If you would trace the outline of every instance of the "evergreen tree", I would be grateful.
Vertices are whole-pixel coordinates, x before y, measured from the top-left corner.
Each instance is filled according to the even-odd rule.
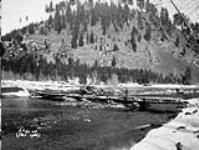
[[[190,85],[191,84],[192,74],[191,76],[191,71],[190,67],[187,66],[185,71],[184,78],[184,84]]]
[[[57,5],[56,7],[55,20],[55,31],[57,31],[58,35],[60,33],[62,29],[61,16],[59,12],[59,9]]]
[[[144,9],[144,4],[145,6],[144,2],[145,4],[144,0],[137,0],[137,5],[138,5],[140,9]]]
[[[140,30],[143,30],[144,27],[143,20],[141,13],[138,12],[137,20],[138,22],[138,26]]]
[[[51,14],[48,19],[48,25],[51,25],[52,27],[53,23],[53,18]]]
[[[41,35],[45,35],[46,34],[44,30],[44,29],[43,25],[40,29],[40,31],[39,31]]]
[[[166,8],[162,8],[161,11],[160,16],[160,20],[163,27],[164,25],[164,28],[166,32],[167,33],[169,33],[167,34],[171,36],[172,32],[172,28],[173,28],[172,24],[170,20],[168,10]]]
[[[91,31],[90,38],[90,43],[94,44],[92,43],[96,42],[94,40],[94,33],[95,32]]]
[[[64,11],[62,9],[61,22],[62,29],[65,29],[66,27],[66,16],[64,15]]]
[[[114,68],[117,64],[116,58],[114,56],[111,63],[112,68],[113,66]]]
[[[129,11],[129,6],[126,4],[125,3],[123,14],[123,20],[127,22],[128,20],[130,9]]]
[[[173,20],[174,18],[173,24],[181,27],[182,30],[186,30],[187,28],[186,23],[189,23],[189,19],[183,14],[180,14],[178,13],[173,15]]]
[[[98,18],[97,17],[96,11],[94,10],[95,9],[91,10],[91,26],[95,26],[97,22]]]
[[[131,43],[133,51],[136,52],[137,50],[137,46],[135,38],[135,30],[132,30],[131,35],[130,43]]]
[[[114,44],[113,49],[113,51],[118,51],[119,49],[118,45],[116,44]]]
[[[5,49],[2,43],[0,41],[0,57],[2,57],[5,53]]]
[[[46,5],[46,6],[45,10],[47,14],[48,12],[51,16],[54,11],[54,8],[52,0],[51,1],[49,6]]]
[[[52,13],[54,10],[54,8],[52,0],[51,0],[49,8],[49,12]]]
[[[184,18],[178,13],[174,14],[173,16],[174,22],[173,20],[174,25],[178,25],[179,26],[183,24],[184,22]]]
[[[142,36],[139,32],[138,37],[137,39],[139,43],[140,41],[141,43],[142,37]]]
[[[106,35],[106,26],[104,25],[102,26],[103,34],[104,35]]]
[[[194,23],[191,23],[190,26],[195,33],[198,34],[197,36],[199,36],[199,24],[198,22]]]
[[[26,21],[26,23],[29,19],[29,18],[27,15],[25,19]]]
[[[176,47],[178,47],[180,43],[180,41],[179,36],[177,36],[174,44],[175,44]]]
[[[51,0],[50,5],[45,7],[47,8],[45,10],[48,15],[49,13],[48,21],[48,25],[52,25],[51,26],[53,25],[53,20],[52,13],[54,12],[54,8],[52,0]]]
[[[77,41],[78,37],[77,33],[73,33],[71,43],[71,47],[73,48],[77,48]]]
[[[133,5],[133,0],[128,0],[128,3],[131,5]]]
[[[35,28],[34,24],[30,24],[28,27],[28,33],[30,34],[34,34],[35,32]]]
[[[170,22],[168,10],[166,8],[162,8],[161,11],[160,16],[161,22],[162,24],[168,26],[166,25],[170,25],[171,22]]]
[[[23,40],[23,36],[22,35],[18,33],[18,34],[15,35],[14,39],[16,43],[20,44]]]
[[[149,23],[146,23],[146,27],[145,31],[144,38],[146,41],[150,41],[151,37],[151,27]]]
[[[70,5],[67,5],[66,12],[66,18],[67,22],[71,23],[72,19],[72,11]]]
[[[86,38],[87,43],[88,45],[90,41],[89,37],[89,33],[87,31]]]
[[[79,42],[79,46],[83,46],[84,44],[84,37],[82,32],[80,33]]]

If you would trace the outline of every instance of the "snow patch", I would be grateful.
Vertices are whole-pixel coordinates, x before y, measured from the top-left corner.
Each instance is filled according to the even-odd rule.
[[[193,100],[188,100],[190,104],[190,106],[182,111],[176,118],[168,123],[157,129],[155,129],[149,132],[144,139],[137,144],[132,147],[131,150],[146,150],[146,146],[148,150],[176,150],[179,146],[184,150],[198,150],[199,146],[199,99],[191,99]]]

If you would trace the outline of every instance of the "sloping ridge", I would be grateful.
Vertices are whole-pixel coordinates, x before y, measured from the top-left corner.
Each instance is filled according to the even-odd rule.
[[[196,22],[198,22],[199,20],[199,0],[173,0],[174,2],[180,10],[183,13],[191,19],[191,21]],[[177,12],[174,7],[170,1],[171,0],[151,0],[149,1],[156,5],[159,9],[162,7],[163,7],[167,8],[170,14],[170,16],[173,16],[173,14],[177,13]]]

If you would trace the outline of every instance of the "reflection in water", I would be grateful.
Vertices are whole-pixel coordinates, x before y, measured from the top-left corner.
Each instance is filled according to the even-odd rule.
[[[98,109],[92,109],[77,107],[65,106],[57,102],[42,100],[23,98],[7,98],[2,100],[3,107],[2,114],[2,127],[3,133],[2,140],[3,150],[24,149],[29,149],[34,150],[41,149],[48,150],[65,149],[70,150],[74,149],[89,150],[102,150],[125,147],[129,148],[133,144],[141,139],[148,132],[150,128],[143,130],[135,130],[135,127],[151,123],[161,123],[168,120],[168,114],[154,114],[147,112],[133,112]],[[23,132],[37,130],[41,134],[41,138],[31,138],[29,135],[21,138],[16,138],[16,133],[23,130]]]

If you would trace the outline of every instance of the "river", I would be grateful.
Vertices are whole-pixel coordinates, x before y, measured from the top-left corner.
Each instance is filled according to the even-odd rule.
[[[145,112],[136,112],[116,110],[100,109],[65,106],[64,107],[63,102],[57,102],[45,100],[26,98],[4,98],[2,101],[2,150],[74,150],[97,150],[128,149],[134,144],[141,140],[151,128],[139,130],[135,129],[137,127],[148,124],[162,124],[175,115],[174,114]],[[21,128],[31,129],[36,126],[41,137],[37,138],[37,137],[32,138],[28,136],[26,137],[16,138],[16,132]]]

